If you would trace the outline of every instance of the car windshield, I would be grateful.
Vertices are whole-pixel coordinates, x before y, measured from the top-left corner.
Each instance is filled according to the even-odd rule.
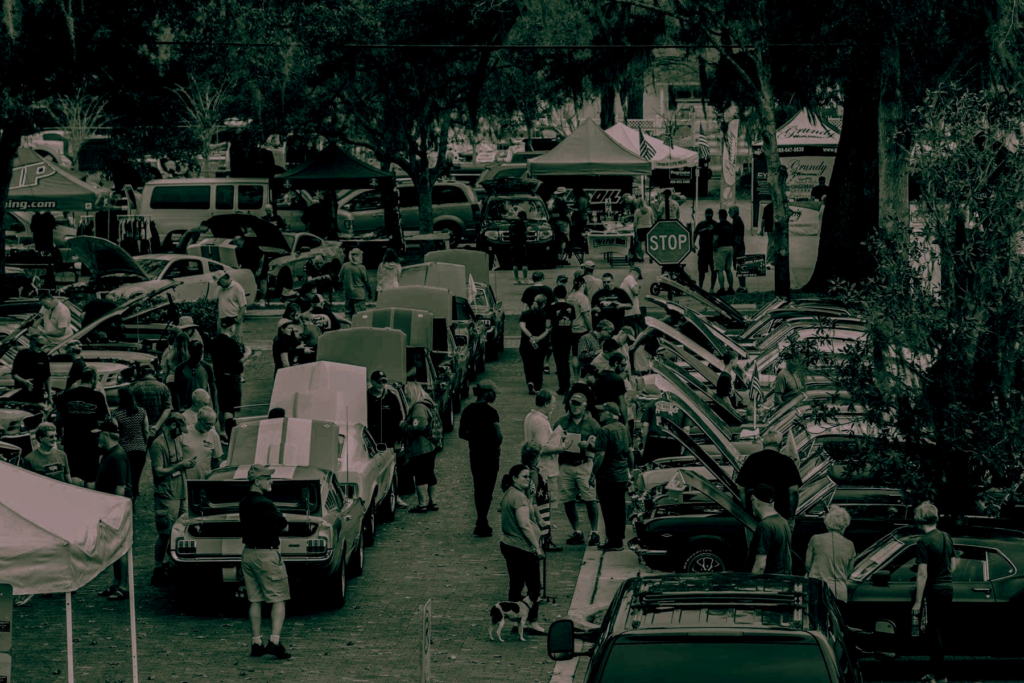
[[[732,683],[824,683],[831,680],[828,669],[818,645],[814,641],[791,638],[768,638],[762,639],[732,638],[725,639],[705,638],[683,641],[666,639],[653,642],[615,644],[611,649],[600,678],[606,681],[657,681],[664,683],[702,681],[728,681]]]
[[[190,510],[193,515],[224,514],[237,511],[240,502],[251,486],[247,480],[213,480],[189,485],[189,500]],[[314,481],[273,480],[270,492],[266,494],[281,512],[306,513],[307,504],[303,497],[303,491],[307,492],[309,514],[318,514],[320,507],[319,494],[320,482]]]
[[[475,288],[473,305],[482,306],[488,306],[489,302],[487,296],[486,286],[477,284],[475,284]]]
[[[850,581],[863,581],[879,567],[883,565],[892,557],[903,548],[905,544],[888,536],[879,540],[862,552],[855,558],[854,569],[850,577]]]
[[[542,201],[536,197],[522,197],[518,198],[495,198],[488,202],[487,211],[487,218],[498,220],[513,220],[517,217],[519,212],[525,212],[528,220],[543,220],[547,218],[546,210]]]
[[[166,261],[159,259],[136,258],[135,261],[149,277],[156,278],[162,273],[166,265]]]

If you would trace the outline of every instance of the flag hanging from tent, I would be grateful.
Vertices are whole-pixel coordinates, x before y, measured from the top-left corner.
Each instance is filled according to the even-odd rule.
[[[654,148],[643,132],[639,130],[640,136],[640,142],[639,151],[642,158],[649,161],[655,156],[655,152]]]
[[[699,124],[699,131],[695,139],[697,149],[700,159],[710,159],[710,148],[706,137],[703,130],[703,125]]]

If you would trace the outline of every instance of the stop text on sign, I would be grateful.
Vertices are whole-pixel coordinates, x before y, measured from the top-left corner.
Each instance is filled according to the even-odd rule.
[[[654,251],[671,250],[678,250],[685,249],[689,243],[688,236],[685,234],[651,235],[648,240],[649,248]]]

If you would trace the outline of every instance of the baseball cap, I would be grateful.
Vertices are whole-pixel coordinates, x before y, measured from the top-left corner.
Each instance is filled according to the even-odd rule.
[[[609,402],[601,405],[601,413],[606,411],[617,417],[621,417],[621,412],[617,404]]]
[[[165,420],[165,424],[174,421],[178,423],[180,427],[184,427],[188,424],[185,419],[181,413],[175,412],[171,412]]]
[[[119,434],[119,423],[112,417],[107,417],[97,426],[99,427],[90,431],[93,433],[99,433],[103,432]]]
[[[581,269],[576,269],[573,274],[574,279],[577,278],[583,277],[586,273]]]
[[[385,372],[381,370],[378,370],[373,372],[370,376],[371,381],[383,383],[387,383],[387,377]]]
[[[225,328],[233,326],[237,323],[237,319],[234,317],[225,317],[220,320],[220,324],[221,328]]]
[[[586,394],[579,392],[575,392],[570,396],[569,403],[572,404],[583,405],[587,405],[588,401]]]
[[[596,267],[596,263],[591,260],[587,260],[582,264],[583,268],[588,269],[595,269]]]
[[[247,476],[249,481],[255,481],[261,478],[271,478],[275,470],[272,468],[259,464],[254,464],[249,467]]]

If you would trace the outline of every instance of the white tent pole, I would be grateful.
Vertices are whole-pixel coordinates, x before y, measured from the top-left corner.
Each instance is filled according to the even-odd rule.
[[[68,669],[68,679],[69,683],[74,683],[73,644],[72,618],[71,605],[71,592],[65,593],[66,621],[67,645]]]
[[[133,546],[129,547],[128,554],[129,600],[130,618],[131,644],[132,669],[133,683],[139,683],[137,647],[136,610],[135,599],[134,577],[133,556]]]

